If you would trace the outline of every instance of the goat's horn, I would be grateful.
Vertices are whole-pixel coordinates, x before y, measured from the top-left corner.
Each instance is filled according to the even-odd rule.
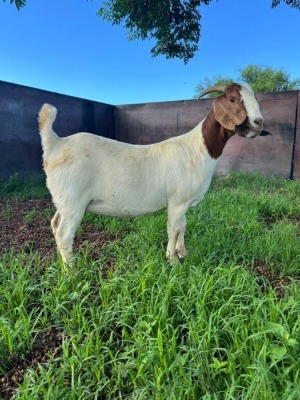
[[[203,91],[199,96],[198,99],[209,93],[216,92],[216,91],[223,92],[224,92],[227,86],[228,85],[216,85],[212,86]]]

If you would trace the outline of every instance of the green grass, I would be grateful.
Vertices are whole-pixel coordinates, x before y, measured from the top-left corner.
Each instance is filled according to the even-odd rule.
[[[43,198],[49,198],[50,196],[49,192],[46,187],[45,182],[45,175],[29,176],[23,176],[16,174],[9,177],[8,179],[0,178],[0,199],[11,198],[22,200],[34,199]]]
[[[7,253],[0,257],[0,375],[8,374],[15,357],[25,358],[39,334],[53,328],[63,333],[62,349],[57,355],[50,355],[36,368],[28,368],[14,396],[19,399],[125,399],[268,400],[299,400],[300,384],[299,334],[300,330],[300,296],[298,284],[300,263],[300,182],[266,178],[256,175],[233,174],[228,177],[215,178],[209,191],[202,203],[187,213],[188,223],[185,243],[191,254],[181,264],[171,267],[165,261],[166,233],[166,213],[126,220],[89,215],[84,218],[106,233],[119,233],[115,242],[109,242],[104,248],[100,259],[92,260],[80,252],[77,261],[77,272],[66,275],[57,260],[49,262],[45,271],[39,268],[41,254],[36,253],[14,255]],[[266,291],[251,268],[259,261],[273,273],[290,278],[291,282],[285,297],[279,298],[265,279]],[[1,197],[33,198],[47,196],[42,180],[38,181],[36,193],[33,179],[30,186],[14,182],[1,189]],[[114,266],[103,275],[110,259],[116,260]]]

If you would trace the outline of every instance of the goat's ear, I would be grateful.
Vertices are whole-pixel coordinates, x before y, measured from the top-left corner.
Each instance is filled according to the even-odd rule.
[[[245,111],[239,104],[228,101],[225,97],[221,96],[214,100],[212,105],[215,117],[216,120],[226,129],[230,130],[234,130],[236,125],[239,125],[245,121],[247,115]]]

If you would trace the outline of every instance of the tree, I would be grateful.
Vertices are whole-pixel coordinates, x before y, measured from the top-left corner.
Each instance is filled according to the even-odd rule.
[[[177,58],[182,59],[186,63],[194,56],[198,48],[201,30],[200,20],[201,16],[199,9],[201,4],[207,5],[213,0],[108,0],[104,1],[97,14],[103,19],[108,21],[114,25],[124,23],[125,28],[129,31],[128,40],[142,39],[140,40],[153,39],[157,42],[151,51],[153,56],[164,55],[168,58]],[[271,0],[271,7],[275,9],[279,4],[284,3],[293,8],[300,9],[300,0]],[[11,4],[15,4],[18,10],[25,6],[27,0],[9,0]]]
[[[249,65],[248,67],[239,70],[240,74],[241,80],[250,84],[255,92],[273,92],[278,91],[293,90],[299,88],[300,84],[300,79],[291,80],[288,72],[283,69],[276,70],[271,67],[262,67],[255,65]]]
[[[199,10],[200,3],[208,5],[212,0],[191,0],[187,1],[173,0],[110,0],[104,2],[98,13],[99,16],[113,24],[119,24],[123,21],[125,27],[129,32],[129,39],[153,39],[157,42],[151,51],[152,56],[164,55],[168,58],[176,58],[183,59],[185,63],[193,57],[198,48],[198,44],[200,37],[201,27],[200,22],[201,16]]]
[[[205,88],[215,85],[226,85],[236,81],[242,83],[249,83],[255,92],[272,92],[290,90],[294,90],[300,88],[300,79],[291,80],[288,72],[283,69],[275,69],[271,67],[264,67],[250,64],[246,67],[238,70],[238,75],[237,79],[229,78],[225,78],[219,75],[211,79],[206,78],[196,86],[194,98],[198,98]],[[213,98],[216,94],[209,95]]]
[[[16,6],[19,11],[22,7],[24,7],[26,3],[26,0],[10,0],[11,5],[12,4],[14,3]],[[3,0],[4,2],[7,0]]]
[[[284,3],[285,3],[293,8],[300,9],[300,1],[298,0],[283,0],[283,4]],[[281,2],[282,0],[272,0],[272,8],[274,8],[278,6]]]

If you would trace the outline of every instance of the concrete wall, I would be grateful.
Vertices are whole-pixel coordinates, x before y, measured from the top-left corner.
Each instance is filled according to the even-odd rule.
[[[0,176],[5,177],[16,173],[29,174],[38,174],[42,172],[41,150],[40,137],[38,133],[37,115],[43,103],[47,102],[58,108],[58,116],[54,126],[60,136],[65,136],[80,131],[86,131],[113,138],[114,136],[114,106],[73,97],[0,81]]]
[[[217,173],[227,174],[231,171],[260,172],[268,176],[276,176],[290,179],[291,173],[293,148],[295,137],[295,125],[296,111],[299,106],[298,97],[300,92],[294,91],[265,94],[258,94],[258,98],[265,121],[265,129],[271,132],[272,136],[258,137],[254,139],[247,139],[235,135],[227,144],[218,165]],[[195,126],[198,122],[204,118],[211,107],[212,99],[210,99],[155,103],[120,106],[116,107],[115,118],[116,138],[121,141],[140,144],[145,144],[162,140],[172,136],[183,134]],[[300,179],[300,136],[295,146],[294,178]],[[300,122],[298,117],[298,129],[299,133]]]
[[[155,103],[151,103],[132,105],[117,106],[115,112],[115,122],[116,136],[117,140],[124,141],[129,143],[142,144],[155,143],[173,136],[181,135],[187,132],[200,122],[202,118],[206,115],[211,107],[211,100],[188,100],[184,101],[165,102]]]
[[[211,106],[212,99],[193,100],[114,106],[0,81],[0,176],[8,176],[15,173],[34,174],[41,172],[41,148],[36,116],[42,104],[47,101],[58,108],[58,115],[54,128],[61,137],[81,131],[86,131],[134,144],[145,144],[157,142],[173,136],[182,134],[188,131],[204,118]],[[300,129],[299,97],[299,90],[257,95],[265,120],[265,129],[271,132],[273,136],[259,137],[251,140],[235,136],[229,140],[218,166],[217,173],[227,174],[232,171],[259,172],[266,175],[300,179]]]
[[[291,178],[292,158],[294,141],[295,119],[298,93],[295,90],[290,92],[280,92],[269,94],[262,94],[257,96],[261,107],[262,113],[265,119],[265,129],[271,132],[272,136],[259,137],[252,140],[248,140],[237,136],[233,137],[230,143],[230,146],[226,147],[221,161],[219,165],[218,172],[224,173],[229,170],[253,172],[261,172],[268,176],[277,176],[287,178]]]
[[[300,91],[298,91],[297,94],[297,107],[295,119],[295,129],[294,158],[294,179],[300,179]]]

